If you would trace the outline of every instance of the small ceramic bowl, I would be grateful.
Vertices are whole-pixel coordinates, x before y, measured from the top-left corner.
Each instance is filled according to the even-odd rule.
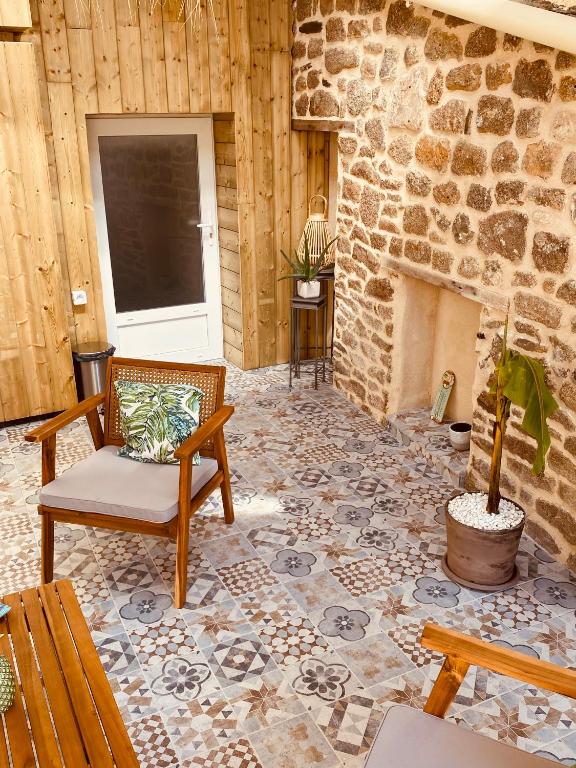
[[[470,423],[462,422],[454,422],[449,427],[449,438],[452,446],[455,450],[462,451],[467,451],[470,447],[470,442],[472,425]]]

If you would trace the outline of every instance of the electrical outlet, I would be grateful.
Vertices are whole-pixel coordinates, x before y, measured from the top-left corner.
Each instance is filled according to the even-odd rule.
[[[87,304],[87,296],[86,291],[82,290],[72,290],[72,302],[74,306],[79,306]]]

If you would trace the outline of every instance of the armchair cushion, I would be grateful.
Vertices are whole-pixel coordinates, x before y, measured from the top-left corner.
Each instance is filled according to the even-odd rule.
[[[173,452],[199,427],[201,401],[204,395],[202,391],[190,384],[171,384],[138,382],[126,380],[117,380],[115,384],[119,405],[121,430],[126,444],[118,450],[118,455],[143,462],[170,464],[178,464]],[[199,464],[200,457],[197,452],[193,458],[194,464]]]
[[[179,466],[171,465],[130,461],[118,456],[117,447],[108,445],[76,464],[40,490],[40,504],[51,507],[130,518],[158,523],[168,522],[178,514]],[[201,457],[199,465],[192,467],[192,499],[219,470],[216,459]]]
[[[552,768],[558,764],[525,752],[454,724],[404,705],[392,705],[387,710],[366,761],[365,768],[415,768],[421,766],[427,768],[521,768]]]

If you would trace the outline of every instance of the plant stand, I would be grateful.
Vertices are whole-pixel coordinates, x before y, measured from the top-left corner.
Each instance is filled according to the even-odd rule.
[[[312,347],[315,356],[310,360],[314,365],[314,389],[318,388],[319,369],[322,374],[322,381],[325,381],[326,361],[327,313],[327,298],[325,294],[318,297],[306,299],[296,296],[291,297],[290,357],[289,364],[289,386],[291,390],[293,378],[300,378],[301,368],[300,320],[303,310],[307,318],[309,312],[314,312],[314,343]],[[318,354],[320,348],[323,352],[320,360]],[[310,347],[307,343],[307,350],[310,351]]]

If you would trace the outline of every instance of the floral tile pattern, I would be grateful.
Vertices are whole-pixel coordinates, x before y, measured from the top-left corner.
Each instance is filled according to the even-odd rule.
[[[428,620],[565,667],[576,667],[576,577],[527,537],[520,542],[518,586],[503,593],[479,594],[450,582],[439,567],[445,548],[443,504],[454,492],[453,481],[463,467],[422,414],[405,415],[403,429],[393,431],[376,423],[326,384],[315,391],[305,375],[289,393],[285,366],[242,373],[229,365],[226,398],[237,407],[226,434],[236,518],[232,526],[225,525],[219,495],[213,494],[191,521],[186,603],[181,611],[174,607],[175,542],[107,530],[55,524],[55,566],[57,577],[71,579],[142,768],[361,768],[386,708],[396,703],[422,708],[440,670],[443,658],[422,648],[418,638]],[[567,765],[576,763],[576,710],[573,702],[471,666],[449,714],[465,726]],[[36,507],[40,476],[40,447],[23,441],[29,425],[0,428],[0,595],[39,584],[39,525]],[[85,457],[92,449],[87,425],[79,420],[64,430],[58,444],[59,472]],[[414,435],[419,430],[427,448],[416,455]],[[433,470],[425,461],[437,456]]]

